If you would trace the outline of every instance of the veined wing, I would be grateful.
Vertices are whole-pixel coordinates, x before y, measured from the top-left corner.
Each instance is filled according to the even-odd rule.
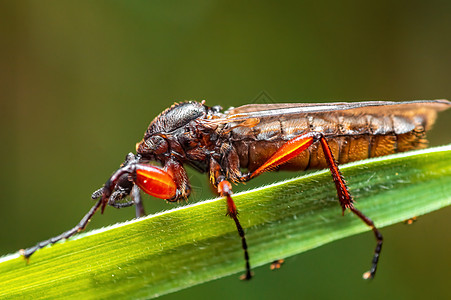
[[[441,111],[451,107],[451,103],[447,100],[417,100],[415,101],[398,102],[390,101],[376,101],[354,102],[320,103],[295,103],[273,104],[250,104],[228,109],[225,113],[228,118],[251,117],[260,118],[284,115],[322,113],[329,112],[350,111],[345,114],[351,113],[355,115],[362,114],[376,114],[387,115],[395,113],[398,114],[403,114],[410,111],[412,114],[419,113],[423,111]]]
[[[229,124],[225,127],[232,130],[237,138],[253,137],[258,140],[283,138],[287,139],[299,134],[310,130],[322,132],[326,135],[356,135],[369,133],[374,134],[401,134],[412,130],[417,126],[421,125],[427,130],[434,122],[438,111],[444,110],[451,107],[451,102],[444,100],[418,100],[405,102],[379,101],[327,103],[298,103],[276,104],[252,104],[230,109],[213,121],[217,124]]]

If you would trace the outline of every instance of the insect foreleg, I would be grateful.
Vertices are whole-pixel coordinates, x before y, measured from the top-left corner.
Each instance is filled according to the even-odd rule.
[[[50,244],[53,244],[61,240],[66,239],[85,229],[85,228],[97,210],[98,210],[102,203],[102,199],[99,199],[97,202],[90,210],[75,227],[57,236],[41,242],[32,247],[26,249],[22,249],[18,252],[22,255],[27,259],[36,251]]]
[[[144,208],[140,191],[139,187],[136,185],[134,185],[131,192],[131,196],[135,205],[136,211],[136,217],[138,218],[142,217],[146,215]]]

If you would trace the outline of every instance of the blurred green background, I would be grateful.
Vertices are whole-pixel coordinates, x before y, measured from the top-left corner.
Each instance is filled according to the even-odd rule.
[[[0,1],[1,46],[0,51],[0,85],[2,89],[0,105],[2,171],[1,175],[0,254],[7,254],[57,234],[75,225],[91,206],[90,194],[104,183],[141,138],[149,122],[160,112],[176,101],[195,99],[227,107],[262,101],[261,93],[277,102],[297,102],[430,99],[451,98],[451,1],[301,1],[285,2],[251,1],[72,1]],[[256,277],[250,282],[240,282],[235,275],[162,297],[166,299],[213,297],[217,299],[263,299],[286,298],[315,299],[345,298],[350,299],[399,299],[448,298],[451,263],[450,208],[421,217],[413,226],[398,225],[383,229],[385,243],[377,279],[370,283],[361,280],[361,274],[368,268],[374,244],[373,236],[369,233],[342,240],[289,259],[282,269],[271,273],[267,267],[255,269]],[[104,215],[96,215],[90,225],[90,229],[133,218],[134,208],[118,210],[108,207]],[[442,114],[430,137],[432,146],[451,143],[451,111]],[[189,170],[194,192],[190,202],[212,197],[206,176]],[[162,201],[145,197],[146,211],[155,212],[174,207]],[[261,177],[248,187],[272,182],[277,177],[295,176],[285,173]],[[250,246],[250,253],[258,251]]]

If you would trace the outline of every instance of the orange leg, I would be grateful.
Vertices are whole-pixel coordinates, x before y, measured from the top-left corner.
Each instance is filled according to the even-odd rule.
[[[371,227],[377,241],[377,244],[372,261],[372,268],[362,276],[366,279],[375,277],[375,275],[382,246],[383,238],[381,234],[374,224],[372,220],[367,217],[353,206],[353,200],[345,181],[334,158],[327,141],[322,133],[314,132],[310,132],[294,138],[293,138],[280,147],[263,165],[253,172],[242,176],[241,181],[247,181],[257,176],[266,171],[270,170],[287,162],[301,153],[314,143],[320,141],[328,165],[335,184],[339,200],[343,211],[348,208],[366,224]]]
[[[250,174],[246,181],[254,178],[264,172],[272,169],[287,162],[298,155],[303,151],[307,149],[315,141],[314,138],[313,133],[309,133],[294,138],[288,141],[279,148],[267,161],[256,170]]]
[[[239,277],[243,280],[248,280],[252,278],[252,274],[249,259],[248,248],[245,236],[245,233],[239,221],[237,216],[238,214],[236,206],[231,196],[232,194],[232,188],[231,184],[226,179],[218,183],[218,192],[222,197],[226,197],[227,201],[227,206],[228,208],[227,215],[231,217],[234,221],[236,225],[237,230],[242,241],[242,248],[244,252],[244,255],[246,267],[246,273]]]

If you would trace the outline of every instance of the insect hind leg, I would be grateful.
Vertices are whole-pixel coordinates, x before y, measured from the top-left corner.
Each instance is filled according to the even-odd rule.
[[[322,148],[336,187],[339,200],[342,207],[343,211],[348,208],[358,217],[366,224],[371,228],[374,234],[375,238],[377,242],[372,261],[372,265],[369,271],[365,272],[363,275],[363,279],[371,279],[375,276],[380,255],[382,248],[383,240],[383,236],[374,224],[374,222],[357,209],[354,207],[352,197],[344,179],[333,156],[330,148],[325,138],[321,133],[320,140]]]
[[[383,239],[382,235],[376,227],[373,221],[354,207],[353,200],[345,181],[339,169],[325,136],[319,132],[308,132],[308,133],[295,137],[284,144],[264,163],[252,173],[244,174],[238,179],[244,183],[266,171],[270,170],[287,162],[307,149],[314,143],[319,141],[323,150],[325,158],[335,184],[339,201],[343,212],[347,209],[349,209],[366,224],[371,228],[375,236],[377,243],[373,256],[371,269],[362,276],[366,279],[374,278],[382,247]]]

